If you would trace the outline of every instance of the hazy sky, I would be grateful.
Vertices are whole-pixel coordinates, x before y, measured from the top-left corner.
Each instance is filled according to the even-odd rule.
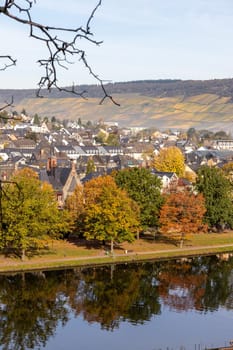
[[[96,40],[103,40],[103,44],[99,47],[90,45],[86,46],[87,58],[93,69],[101,79],[114,82],[149,79],[200,79],[229,78],[233,77],[233,0],[102,0],[102,5],[98,10],[92,22],[92,29]],[[47,53],[40,43],[29,37],[27,28],[0,15],[1,55],[9,54],[18,59],[17,66],[0,72],[0,88],[36,88],[42,72],[36,61],[43,57],[47,57]],[[99,0],[37,0],[32,15],[35,20],[58,26],[77,26],[84,25],[91,11]],[[68,71],[63,71],[59,77],[60,85],[95,83],[86,70],[78,64]],[[4,1],[0,0],[0,7]]]

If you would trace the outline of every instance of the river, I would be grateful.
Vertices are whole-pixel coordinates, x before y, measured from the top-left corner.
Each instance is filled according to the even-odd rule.
[[[43,271],[19,274],[0,274],[0,350],[20,350],[35,349],[58,350],[120,350],[190,350],[199,350],[224,346],[228,346],[233,338],[233,257],[226,260],[216,256],[199,257],[199,258],[128,264],[111,265],[92,268],[81,268],[53,271]]]

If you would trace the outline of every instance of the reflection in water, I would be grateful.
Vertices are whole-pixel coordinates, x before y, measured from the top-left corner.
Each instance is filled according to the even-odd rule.
[[[58,328],[64,327],[71,318],[81,318],[89,324],[99,324],[103,330],[114,331],[124,322],[134,325],[142,325],[148,322],[157,315],[161,315],[163,309],[167,307],[171,310],[181,313],[195,310],[202,313],[212,312],[223,307],[227,310],[233,309],[233,258],[226,261],[221,260],[215,256],[191,259],[175,260],[137,264],[127,264],[90,268],[78,268],[70,270],[41,272],[0,276],[0,343],[1,349],[10,350],[36,349],[46,345],[49,339],[54,336]],[[164,350],[166,344],[164,338]]]

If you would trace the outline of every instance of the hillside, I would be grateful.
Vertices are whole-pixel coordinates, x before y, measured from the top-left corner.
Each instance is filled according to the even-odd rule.
[[[196,81],[166,80],[129,82],[110,84],[105,85],[108,93],[113,95],[115,100],[120,103],[119,107],[106,100],[103,105],[98,105],[101,98],[101,90],[97,85],[85,86],[80,86],[80,90],[84,89],[88,90],[88,99],[84,99],[53,91],[49,96],[46,92],[44,98],[35,98],[35,91],[31,90],[0,90],[0,100],[3,101],[9,100],[11,96],[14,96],[14,109],[20,112],[24,107],[29,114],[33,114],[37,113],[41,116],[53,116],[63,119],[69,119],[76,120],[80,118],[84,121],[97,121],[101,119],[105,121],[113,121],[118,122],[120,126],[135,126],[148,127],[152,126],[160,128],[187,128],[193,126],[197,128],[205,128],[231,130],[233,129],[233,79],[224,79],[222,80]]]

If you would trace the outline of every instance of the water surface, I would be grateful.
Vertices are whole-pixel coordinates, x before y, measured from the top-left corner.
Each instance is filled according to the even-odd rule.
[[[226,261],[216,256],[135,264],[124,264],[98,267],[94,268],[79,268],[67,270],[37,272],[20,274],[0,275],[0,349],[24,350],[31,349],[62,350],[93,350],[114,350],[125,349],[129,350],[188,349],[198,350],[223,346],[229,346],[229,342],[233,339],[233,258]]]

